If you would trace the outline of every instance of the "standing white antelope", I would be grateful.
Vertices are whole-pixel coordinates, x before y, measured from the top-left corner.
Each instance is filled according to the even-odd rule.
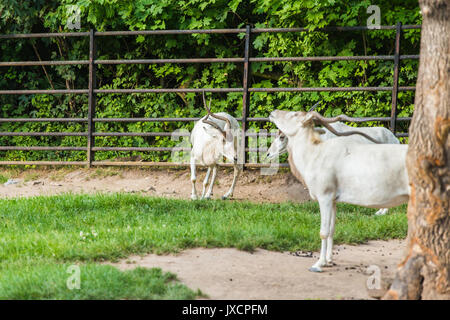
[[[336,132],[344,132],[355,131],[364,133],[381,143],[388,144],[400,144],[400,141],[396,137],[389,129],[382,127],[351,127],[341,122],[337,122],[329,124]],[[268,160],[272,160],[284,153],[287,153],[288,138],[279,130],[277,133],[275,138],[268,150],[266,156]],[[320,139],[323,141],[339,137],[326,128],[315,128],[315,131],[320,134]],[[352,135],[347,138],[352,143],[370,144],[374,142],[369,140],[365,137],[360,135]],[[377,215],[383,215],[388,212],[388,208],[383,208],[374,213]],[[295,170],[291,170],[295,177],[301,181],[303,180]],[[351,119],[345,116],[339,116],[339,119],[351,121]],[[289,156],[289,161],[291,164],[291,159]]]
[[[311,198],[318,201],[321,215],[321,224],[320,228],[321,246],[320,258],[309,270],[315,272],[322,272],[321,267],[332,265],[332,252],[336,213],[336,203],[341,202],[375,208],[386,208],[399,205],[408,201],[410,193],[406,164],[407,145],[395,144],[362,144],[352,143],[348,137],[343,137],[322,141],[314,127],[315,123],[323,125],[330,129],[328,122],[339,121],[339,117],[326,119],[316,112],[293,112],[276,110],[271,113],[269,118],[288,138],[287,149],[292,158],[292,163],[301,175],[309,190]]]
[[[215,113],[211,113],[210,109],[211,103],[211,98],[207,107],[203,91],[203,104],[208,114],[197,121],[192,131],[190,138],[192,145],[190,160],[192,190],[191,199],[196,200],[198,197],[195,185],[196,181],[196,164],[205,165],[208,169],[203,184],[201,199],[210,199],[213,193],[213,188],[217,172],[217,165],[224,157],[233,163],[234,173],[232,185],[222,198],[225,199],[232,197],[240,169],[238,165],[238,153],[240,126],[237,120],[229,114],[223,112]],[[209,187],[207,185],[212,171],[212,175]]]

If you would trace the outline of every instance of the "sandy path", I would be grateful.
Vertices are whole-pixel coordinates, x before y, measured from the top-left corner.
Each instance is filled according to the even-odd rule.
[[[129,192],[134,193],[141,192],[148,195],[185,199],[190,199],[191,190],[190,171],[183,169],[174,170],[103,168],[94,168],[92,169],[83,169],[67,170],[63,169],[51,170],[33,169],[15,173],[0,170],[0,174],[4,176],[10,176],[19,183],[7,185],[0,184],[0,198],[9,197],[22,197],[42,195],[53,195],[67,192],[78,193],[111,192]],[[257,202],[276,202],[291,201],[302,202],[309,199],[309,194],[306,188],[293,177],[288,171],[280,172],[276,175],[268,176],[261,175],[259,170],[245,170],[239,178],[235,189],[234,200],[247,200]],[[219,199],[230,187],[234,173],[227,168],[220,168],[214,189],[213,198]],[[202,183],[206,170],[199,170],[197,179],[197,191],[201,192]],[[273,190],[277,190],[276,194]]]
[[[297,256],[293,254],[260,250],[250,253],[229,248],[225,249],[208,249],[200,248],[187,250],[175,255],[159,255],[133,256],[118,263],[112,264],[124,270],[133,268],[137,266],[148,267],[159,267],[166,271],[170,271],[176,273],[179,279],[192,289],[199,289],[211,299],[370,299],[365,283],[371,274],[366,272],[369,265],[376,265],[380,268],[382,279],[393,278],[396,266],[402,258],[405,242],[398,240],[391,241],[372,241],[365,245],[355,246],[343,245],[335,247],[334,254],[336,266],[324,269],[324,273],[312,273],[307,270],[316,261],[317,253],[310,257]]]

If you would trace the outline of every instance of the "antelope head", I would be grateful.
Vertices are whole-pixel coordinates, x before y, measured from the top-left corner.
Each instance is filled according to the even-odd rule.
[[[272,160],[276,158],[278,156],[282,154],[287,152],[288,138],[281,131],[280,129],[276,134],[275,138],[267,151],[266,156],[267,160]]]
[[[354,131],[338,132],[328,124],[339,121],[351,121],[353,120],[345,115],[336,116],[338,117],[328,118],[324,117],[315,111],[305,112],[292,112],[279,110],[275,110],[269,116],[270,121],[274,122],[281,131],[288,136],[294,136],[300,128],[310,128],[314,131],[314,125],[321,125],[337,136],[348,136],[354,134],[358,134],[375,143],[380,143],[380,142],[361,132]]]
[[[216,140],[218,140],[219,146],[222,146],[221,153],[229,160],[235,163],[237,162],[237,151],[235,147],[234,141],[234,137],[232,131],[231,124],[230,120],[226,117],[222,116],[212,113],[210,109],[211,105],[211,98],[207,107],[205,97],[204,90],[202,94],[203,99],[203,103],[208,115],[202,121],[207,124],[211,127],[204,127],[206,133]],[[219,120],[226,122],[223,129],[214,121],[210,120],[210,117]]]

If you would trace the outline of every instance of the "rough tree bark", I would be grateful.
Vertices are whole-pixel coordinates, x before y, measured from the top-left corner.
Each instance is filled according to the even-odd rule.
[[[406,258],[399,264],[393,284],[384,297],[386,299],[450,299],[450,153],[450,141],[449,136],[450,118],[450,0],[419,0],[423,19],[421,39],[420,61],[415,101],[415,109],[410,129],[410,139],[407,157],[407,167],[411,189],[411,194],[408,205],[408,236]]]

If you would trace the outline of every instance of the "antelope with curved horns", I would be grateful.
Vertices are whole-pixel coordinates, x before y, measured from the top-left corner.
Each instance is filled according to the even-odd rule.
[[[409,183],[406,168],[406,155],[408,146],[399,144],[364,144],[352,143],[350,137],[338,137],[330,140],[322,141],[314,127],[315,124],[325,125],[342,119],[342,117],[326,119],[316,112],[293,112],[276,110],[271,113],[269,118],[288,138],[287,148],[292,160],[291,166],[295,166],[308,188],[311,198],[318,201],[321,217],[320,236],[322,240],[320,258],[309,270],[315,272],[321,272],[323,267],[332,265],[332,252],[336,213],[336,203],[341,202],[374,208],[386,208],[399,205],[408,201],[410,193]]]
[[[202,96],[204,106],[208,114],[196,122],[192,131],[190,138],[192,145],[190,162],[192,190],[191,197],[194,201],[198,197],[195,185],[196,179],[196,164],[206,165],[208,168],[203,184],[201,199],[210,199],[213,192],[213,188],[217,172],[217,165],[224,157],[233,163],[234,173],[232,185],[222,198],[225,199],[232,197],[240,169],[238,165],[238,152],[240,129],[238,121],[230,115],[224,112],[212,113],[210,109],[211,105],[211,98],[207,107],[205,97],[205,92],[203,91]],[[208,188],[208,182],[212,171],[212,176]]]
[[[351,127],[341,122],[336,122],[328,124],[337,132],[351,132],[352,130],[364,133],[381,143],[388,144],[400,144],[400,141],[396,137],[389,129],[382,127]],[[276,135],[266,154],[267,160],[272,160],[287,152],[288,138],[279,130]],[[325,128],[314,128],[320,135],[320,139],[323,141],[339,137],[329,130]],[[350,135],[349,139],[353,143],[369,144],[373,142],[362,136],[358,135]],[[291,164],[291,172],[300,181],[304,180]],[[383,215],[388,212],[388,208],[382,208],[375,213],[375,215]],[[345,115],[343,115],[336,118],[344,120]],[[311,112],[317,104],[309,109]],[[287,159],[291,163],[291,156]],[[349,120],[347,116],[346,120]]]

